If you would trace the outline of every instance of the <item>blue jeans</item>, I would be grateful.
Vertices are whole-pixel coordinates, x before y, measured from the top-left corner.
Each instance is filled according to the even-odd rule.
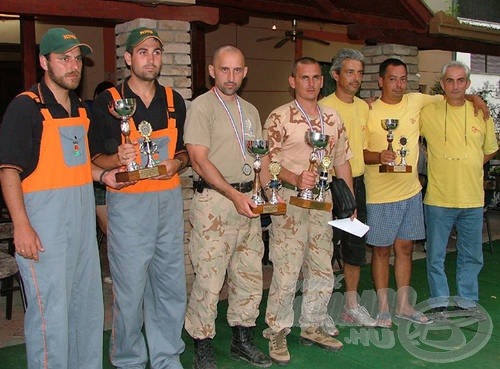
[[[424,206],[427,238],[427,275],[431,298],[434,298],[433,306],[446,306],[450,295],[444,264],[448,239],[452,228],[455,224],[457,234],[457,265],[456,270],[457,304],[462,307],[470,307],[474,305],[473,301],[478,301],[478,276],[483,264],[482,242],[483,208],[449,208],[427,205]]]

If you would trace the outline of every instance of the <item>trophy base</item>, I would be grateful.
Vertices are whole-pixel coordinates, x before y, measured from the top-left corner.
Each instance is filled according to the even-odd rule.
[[[291,196],[289,200],[290,204],[304,208],[316,210],[329,211],[333,210],[332,209],[332,203],[312,200],[303,199],[299,197],[295,196]]]
[[[412,166],[410,165],[393,165],[393,166],[385,164],[383,164],[379,166],[379,173],[411,173],[412,171]]]
[[[161,175],[165,175],[167,173],[167,169],[165,165],[160,165],[150,168],[144,168],[134,171],[128,172],[128,171],[116,173],[115,177],[117,182],[133,182],[154,177]]]
[[[284,203],[280,203],[276,204],[264,203],[266,204],[257,205],[257,207],[252,209],[253,213],[258,214],[282,215],[286,213],[286,204]]]

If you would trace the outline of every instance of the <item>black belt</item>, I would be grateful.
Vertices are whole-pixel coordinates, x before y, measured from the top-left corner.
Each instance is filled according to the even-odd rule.
[[[253,181],[248,181],[250,182],[235,183],[231,183],[230,186],[234,188],[240,192],[244,193],[252,191],[254,183]],[[193,187],[196,191],[201,193],[204,189],[213,189],[208,183],[201,179],[193,182]]]

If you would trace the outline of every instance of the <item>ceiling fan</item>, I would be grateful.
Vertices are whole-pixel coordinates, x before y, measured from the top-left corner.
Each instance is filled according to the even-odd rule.
[[[324,40],[317,38],[309,37],[304,35],[303,30],[297,29],[297,20],[292,18],[292,26],[291,30],[286,30],[283,38],[274,45],[274,48],[280,48],[288,41],[294,42],[298,39],[307,40],[317,42],[324,45],[329,45],[330,43]],[[266,41],[274,39],[279,39],[279,37],[273,36],[269,36],[267,37],[263,37],[256,40],[257,42]]]

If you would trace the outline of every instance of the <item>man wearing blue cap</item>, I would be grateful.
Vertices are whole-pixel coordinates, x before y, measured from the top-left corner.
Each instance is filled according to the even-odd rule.
[[[103,307],[98,249],[96,239],[95,213],[92,180],[104,181],[108,186],[116,186],[114,173],[91,164],[87,136],[89,121],[84,105],[73,90],[80,84],[83,57],[92,51],[89,46],[79,41],[75,34],[63,28],[52,28],[41,38],[39,62],[44,72],[42,80],[13,100],[7,108],[0,131],[0,180],[4,197],[13,221],[16,258],[25,286],[28,305],[24,323],[28,368],[71,369],[89,368],[98,369],[102,367]]]

